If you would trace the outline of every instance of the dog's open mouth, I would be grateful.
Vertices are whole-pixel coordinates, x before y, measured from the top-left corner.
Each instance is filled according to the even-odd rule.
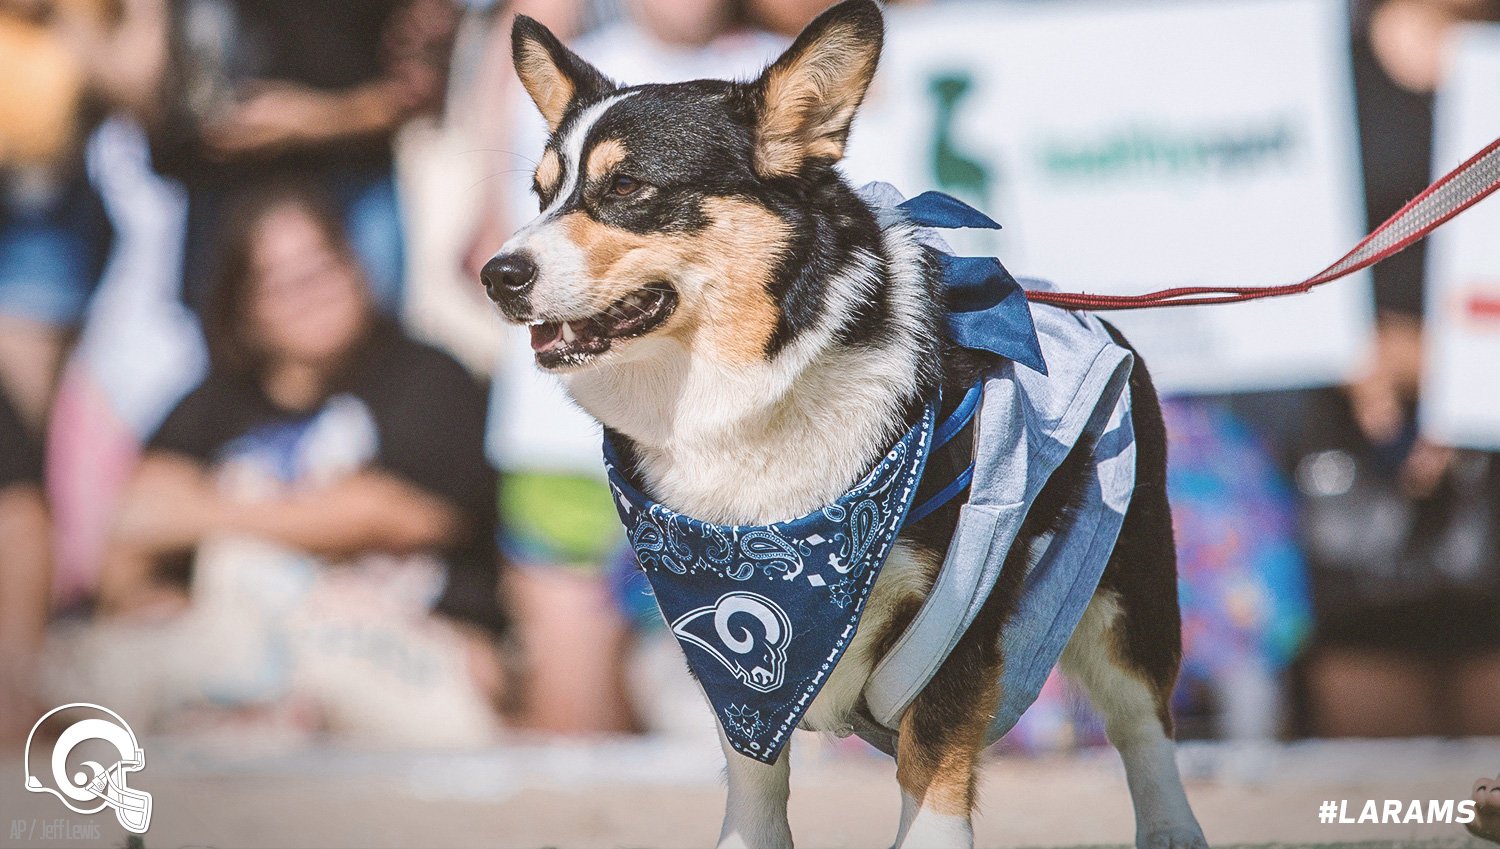
[[[604,310],[591,316],[565,321],[547,321],[530,325],[531,345],[539,365],[545,368],[571,367],[583,364],[609,350],[614,341],[642,336],[659,327],[674,311],[678,303],[678,295],[672,287],[664,283],[654,283],[612,303]]]

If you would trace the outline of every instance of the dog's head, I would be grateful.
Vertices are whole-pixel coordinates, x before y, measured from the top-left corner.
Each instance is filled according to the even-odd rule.
[[[876,69],[884,32],[879,7],[869,0],[849,0],[821,15],[763,75],[751,82],[700,81],[620,88],[560,43],[544,26],[519,16],[512,33],[516,73],[552,131],[533,177],[542,212],[510,238],[482,272],[483,284],[509,320],[529,325],[537,363],[550,370],[575,370],[627,356],[640,339],[671,339],[730,365],[765,359],[786,343],[798,306],[791,278],[806,273],[810,242],[834,240],[836,227],[813,219],[842,216],[826,195],[854,116]]]

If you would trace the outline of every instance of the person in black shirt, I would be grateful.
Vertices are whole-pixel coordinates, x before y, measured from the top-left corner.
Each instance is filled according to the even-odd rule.
[[[445,580],[432,609],[469,633],[499,636],[508,623],[498,600],[498,564],[494,544],[497,482],[482,453],[486,391],[449,356],[408,338],[376,312],[337,216],[324,199],[289,185],[269,188],[246,200],[233,217],[205,327],[212,363],[209,376],[176,407],[146,447],[143,460],[123,500],[100,588],[99,605],[106,614],[137,614],[181,608],[188,601],[181,584],[182,560],[206,542],[225,537],[253,537],[311,555],[326,564],[416,558],[441,564]]]
[[[0,390],[0,741],[22,738],[37,714],[34,696],[34,669],[48,613],[48,596],[50,576],[49,538],[50,529],[42,488],[42,455],[16,409],[5,393]]]

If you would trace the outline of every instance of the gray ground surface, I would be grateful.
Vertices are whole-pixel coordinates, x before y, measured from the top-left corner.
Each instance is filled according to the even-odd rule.
[[[717,751],[697,744],[621,740],[565,744],[531,741],[466,753],[395,754],[328,748],[232,753],[164,741],[145,741],[149,765],[130,782],[153,793],[155,808],[146,846],[288,849],[351,847],[517,847],[678,849],[711,845],[724,800]],[[1367,799],[1463,799],[1477,775],[1500,771],[1500,740],[1303,743],[1250,754],[1212,745],[1184,745],[1182,758],[1195,808],[1215,846],[1252,846],[1479,847],[1458,825],[1324,825],[1316,819],[1320,801],[1347,799],[1353,812]],[[986,767],[977,832],[982,847],[1069,847],[1123,844],[1133,833],[1128,795],[1114,754],[1106,750],[1053,760],[993,759]],[[801,849],[887,846],[895,829],[898,800],[890,761],[802,736],[796,750],[791,821]],[[108,812],[92,816],[70,814],[53,797],[24,792],[19,760],[0,760],[0,847],[122,847],[125,835]],[[44,838],[40,829],[61,819],[65,827],[99,825],[98,838]]]

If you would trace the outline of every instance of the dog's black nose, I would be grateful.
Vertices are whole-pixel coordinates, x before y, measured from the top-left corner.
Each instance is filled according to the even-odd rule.
[[[488,294],[493,300],[504,296],[521,294],[530,288],[536,279],[537,267],[530,257],[524,252],[514,252],[495,256],[486,263],[482,269],[480,276]]]

